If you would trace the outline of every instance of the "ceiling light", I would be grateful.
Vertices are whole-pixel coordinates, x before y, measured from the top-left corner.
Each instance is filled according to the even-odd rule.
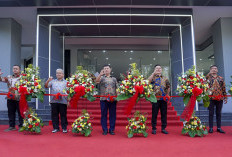
[[[88,52],[91,53],[91,51]]]
[[[129,51],[132,53],[133,53],[133,50]]]
[[[106,58],[107,61],[109,58]]]
[[[132,58],[128,58],[131,60],[132,60]]]
[[[126,53],[128,51],[123,51]]]
[[[156,59],[157,58],[153,58],[154,62]]]
[[[202,60],[201,57],[200,60]]]
[[[107,50],[103,50],[103,53],[107,52],[105,51]]]
[[[163,52],[161,51],[157,51],[158,54],[161,54]]]

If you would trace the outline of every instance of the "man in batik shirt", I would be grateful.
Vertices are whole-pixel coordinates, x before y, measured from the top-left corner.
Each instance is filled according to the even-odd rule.
[[[8,96],[7,101],[8,114],[9,120],[9,128],[5,130],[6,132],[14,130],[16,130],[15,126],[15,122],[16,112],[17,110],[19,122],[19,130],[21,126],[22,128],[23,123],[23,119],[20,113],[19,104],[19,97],[18,95],[14,95],[15,93],[15,84],[18,83],[19,83],[20,75],[20,69],[21,69],[19,65],[14,65],[13,68],[13,75],[10,75],[6,77],[1,77],[2,73],[0,68],[0,81],[3,82],[7,83],[9,90],[10,93],[12,93],[10,99]]]
[[[210,104],[208,108],[209,110],[209,133],[213,133],[213,123],[214,109],[216,105],[216,112],[217,128],[217,132],[224,133],[225,133],[221,128],[221,112],[223,104],[223,99],[225,104],[227,103],[227,97],[223,97],[226,96],[226,90],[225,83],[223,77],[220,76],[216,73],[218,73],[218,69],[216,65],[214,65],[210,67],[210,71],[209,73],[206,77],[208,81],[210,90],[209,88],[210,95],[216,96],[210,98]]]
[[[116,78],[111,76],[111,70],[112,70],[110,65],[105,65],[101,71],[99,76],[96,78],[96,82],[99,83],[100,87],[100,95],[106,96],[107,97],[102,97],[100,98],[101,114],[101,123],[103,131],[103,135],[107,135],[108,131],[107,124],[107,119],[108,109],[109,111],[109,117],[110,125],[109,132],[111,135],[115,135],[114,129],[115,131],[116,113],[116,106],[117,102],[115,98],[116,97],[112,98],[111,96],[116,96],[117,82]]]
[[[154,67],[154,71],[150,77],[148,78],[150,83],[154,86],[154,91],[156,96],[168,96],[170,92],[170,85],[169,80],[162,75],[162,68],[159,64]],[[156,134],[157,117],[160,109],[161,115],[161,119],[162,125],[161,132],[165,134],[167,134],[169,133],[165,130],[167,125],[167,101],[165,100],[161,97],[157,97],[157,103],[152,103],[152,134]]]
[[[54,96],[51,101],[50,103],[51,105],[51,113],[52,119],[53,129],[52,133],[55,133],[59,131],[59,114],[61,119],[61,124],[63,131],[63,133],[67,133],[67,124],[68,126],[67,117],[67,97],[61,96],[58,99]],[[57,79],[54,79],[51,77],[47,80],[45,84],[45,88],[51,88],[51,94],[55,94],[59,93],[62,94],[66,94],[66,92],[64,91],[66,88],[67,82],[64,78],[64,73],[62,69],[57,69],[56,71],[56,75]]]

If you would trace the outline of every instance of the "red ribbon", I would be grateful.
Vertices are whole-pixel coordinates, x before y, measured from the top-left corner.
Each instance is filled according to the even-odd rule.
[[[187,121],[189,121],[192,116],[194,109],[197,97],[203,92],[202,89],[197,88],[199,87],[194,87],[192,91],[193,95],[191,96],[190,100],[184,110],[181,116],[181,118]]]
[[[14,99],[15,97],[15,95],[13,93],[9,92],[7,94],[7,98],[10,99]]]
[[[222,100],[223,96],[221,95],[216,95],[218,96],[214,96],[213,99],[214,100],[218,101]]]
[[[144,93],[144,89],[142,85],[140,86],[137,85],[133,88],[135,88],[136,93],[130,98],[128,103],[129,103],[127,107],[125,109],[125,113],[128,117],[129,116],[133,108],[136,103],[139,96],[139,95]]]
[[[55,93],[54,100],[60,100],[62,95],[60,94],[62,93],[57,93],[56,95]]]
[[[168,104],[170,101],[171,97],[169,95],[165,95],[164,97],[163,95],[163,100],[167,102]]]
[[[75,94],[74,95],[71,99],[70,102],[70,106],[73,108],[77,108],[77,104],[80,97],[84,96],[86,94],[85,91],[85,87],[83,86],[76,86],[74,89]]]
[[[19,92],[21,96],[20,98],[19,105],[20,113],[23,118],[24,118],[24,113],[28,108],[27,100],[26,99],[26,95],[28,94],[27,89],[26,87],[20,86],[19,88]]]

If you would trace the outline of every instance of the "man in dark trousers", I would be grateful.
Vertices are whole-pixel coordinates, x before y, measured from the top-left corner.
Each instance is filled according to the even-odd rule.
[[[52,117],[53,129],[52,133],[56,133],[56,132],[60,131],[59,126],[59,114],[61,118],[61,124],[63,131],[63,133],[67,133],[67,124],[68,126],[67,117],[67,98],[63,96],[62,97],[58,97],[60,98],[56,100],[54,96],[50,103],[51,105],[51,113]],[[66,89],[67,82],[64,78],[64,71],[61,69],[57,69],[56,71],[56,75],[57,79],[54,79],[51,77],[47,80],[45,84],[45,88],[51,88],[51,94],[55,94],[59,93],[61,94],[65,94],[67,93],[62,90]]]
[[[157,64],[154,68],[154,72],[152,74],[148,79],[150,83],[154,86],[154,91],[156,96],[168,96],[170,92],[170,85],[169,80],[162,75],[162,68],[161,66]],[[165,130],[167,125],[167,102],[162,98],[157,98],[157,103],[152,103],[152,134],[156,134],[157,117],[160,108],[161,115],[161,119],[162,125],[161,132],[165,134],[167,134],[169,133]]]
[[[17,95],[13,95],[15,94],[15,90],[14,88],[16,83],[18,83],[20,78],[20,70],[21,70],[19,65],[14,65],[13,68],[13,75],[10,75],[6,77],[1,77],[2,73],[0,68],[0,81],[3,82],[7,83],[9,90],[10,93],[12,93],[12,97],[11,98],[7,98],[8,118],[9,116],[9,128],[5,130],[6,132],[14,130],[16,130],[15,126],[15,122],[16,112],[17,110],[19,122],[19,130],[21,126],[22,128],[23,123],[23,119],[21,115],[20,116],[19,103],[19,96]]]
[[[210,98],[210,104],[208,108],[209,110],[209,133],[213,133],[213,123],[214,109],[216,105],[216,110],[217,128],[217,132],[221,133],[225,133],[221,128],[221,112],[223,104],[223,99],[225,104],[227,103],[227,97],[223,97],[226,95],[226,91],[225,82],[223,78],[224,77],[219,76],[218,73],[218,69],[216,65],[214,65],[210,67],[210,71],[209,73],[206,77],[208,81],[210,90],[209,88],[210,95],[214,95],[215,97]]]
[[[109,132],[111,135],[115,135],[114,129],[115,131],[116,113],[116,106],[117,102],[115,98],[111,99],[110,100],[110,96],[116,96],[117,82],[116,78],[111,76],[111,72],[112,70],[110,65],[105,65],[101,71],[99,76],[96,78],[96,82],[99,83],[100,87],[100,93],[98,94],[105,96],[109,96],[107,97],[102,97],[100,98],[101,112],[101,123],[103,131],[103,135],[107,135],[108,131],[107,124],[107,119],[108,109],[109,111],[109,115],[110,125]]]

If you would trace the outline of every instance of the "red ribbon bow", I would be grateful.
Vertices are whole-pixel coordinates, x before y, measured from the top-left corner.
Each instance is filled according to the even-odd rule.
[[[27,100],[26,99],[26,95],[28,94],[27,89],[26,87],[20,86],[19,88],[19,92],[21,96],[20,98],[19,105],[20,113],[23,118],[24,118],[24,113],[28,108]]]
[[[221,95],[216,95],[218,96],[214,96],[213,100],[217,100],[218,101],[222,100],[223,96]]]
[[[197,97],[203,92],[202,89],[197,88],[199,87],[194,87],[192,91],[193,94],[190,99],[181,116],[181,118],[187,120],[185,121],[189,121],[192,116],[194,109]]]
[[[74,89],[75,93],[71,100],[70,99],[70,104],[72,108],[77,108],[77,104],[80,97],[85,95],[86,94],[85,91],[85,87],[83,86],[76,86]]]
[[[56,100],[60,100],[62,95],[60,94],[62,93],[57,93],[54,98]]]
[[[114,96],[112,96],[109,94],[108,93],[107,98],[109,98],[110,102],[114,101],[114,98],[113,100]]]
[[[128,116],[129,116],[133,108],[136,103],[137,99],[138,99],[139,95],[144,93],[144,89],[142,85],[140,86],[136,85],[134,88],[136,92],[131,98],[130,98],[128,103],[129,103],[125,110],[125,114]]]
[[[7,94],[7,98],[10,99],[14,99],[14,97],[15,97],[13,93],[9,92]]]

